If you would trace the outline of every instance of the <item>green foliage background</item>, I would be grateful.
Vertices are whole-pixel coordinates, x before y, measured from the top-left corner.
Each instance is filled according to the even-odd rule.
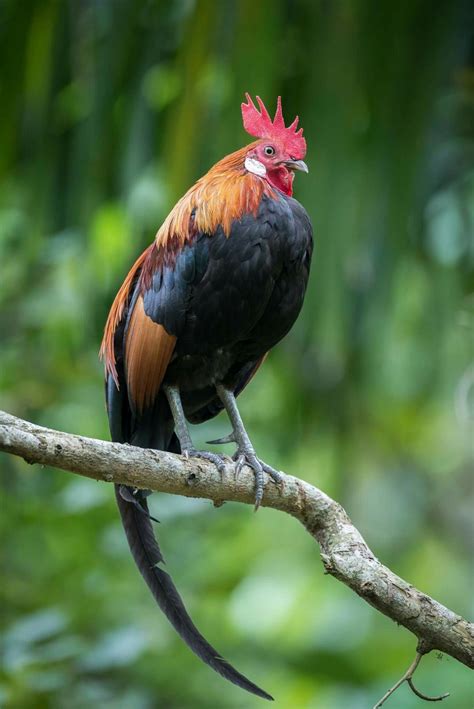
[[[377,555],[403,577],[463,615],[469,615],[472,548],[471,468],[473,296],[469,295],[474,261],[474,74],[469,62],[470,3],[461,1],[281,0],[70,0],[0,0],[0,387],[2,408],[39,423],[90,436],[108,438],[98,348],[108,308],[126,272],[182,192],[216,160],[249,141],[241,126],[240,105],[244,91],[260,94],[270,107],[281,92],[286,118],[299,114],[308,142],[309,176],[297,175],[295,194],[311,213],[317,240],[305,309],[293,331],[276,350],[241,398],[242,413],[262,458],[321,487],[345,506]],[[111,487],[2,456],[2,544],[0,705],[11,708],[240,708],[264,704],[226,683],[191,655],[160,615],[133,565],[117,519]],[[230,504],[216,510],[207,502],[155,495],[152,503],[169,567],[199,627],[236,666],[272,693],[281,708],[364,709],[373,705],[413,658],[415,640],[324,573],[314,544],[296,522],[275,512]],[[416,680],[427,693],[453,692],[443,706],[457,708],[473,706],[469,670],[449,658],[432,656],[425,659]],[[228,432],[228,423],[223,416],[193,431],[198,443]],[[403,687],[389,706],[409,709],[421,703]]]

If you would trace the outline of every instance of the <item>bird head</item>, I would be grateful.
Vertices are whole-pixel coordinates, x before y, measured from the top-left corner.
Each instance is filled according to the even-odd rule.
[[[247,102],[242,104],[242,113],[244,128],[251,135],[260,139],[250,147],[245,157],[245,167],[247,171],[267,180],[269,184],[291,197],[295,169],[308,173],[308,168],[303,159],[306,153],[306,142],[303,136],[303,128],[297,130],[298,122],[298,116],[287,128],[284,122],[280,97],[278,97],[276,112],[273,121],[259,96],[256,96],[260,111],[256,107],[248,93],[246,97]]]

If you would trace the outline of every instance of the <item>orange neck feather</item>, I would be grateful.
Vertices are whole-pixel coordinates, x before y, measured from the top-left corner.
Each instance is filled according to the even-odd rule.
[[[181,247],[196,232],[213,234],[220,225],[228,237],[233,222],[247,212],[256,215],[263,194],[276,199],[276,194],[265,180],[246,171],[244,165],[246,155],[256,142],[227,156],[218,162],[185,193],[172,210],[158,231],[156,237],[157,246],[166,247],[172,239],[177,247]]]

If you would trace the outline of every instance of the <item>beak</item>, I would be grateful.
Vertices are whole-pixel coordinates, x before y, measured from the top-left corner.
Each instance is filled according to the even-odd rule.
[[[302,171],[306,173],[310,173],[308,167],[304,161],[302,160],[288,160],[283,163],[287,166],[287,167],[294,170],[298,170]]]

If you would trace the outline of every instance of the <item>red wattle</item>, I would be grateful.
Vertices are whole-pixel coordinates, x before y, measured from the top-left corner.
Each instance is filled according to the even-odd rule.
[[[267,172],[266,178],[270,185],[276,188],[288,196],[292,196],[293,192],[293,185],[294,173],[283,166],[281,166],[276,169]]]

